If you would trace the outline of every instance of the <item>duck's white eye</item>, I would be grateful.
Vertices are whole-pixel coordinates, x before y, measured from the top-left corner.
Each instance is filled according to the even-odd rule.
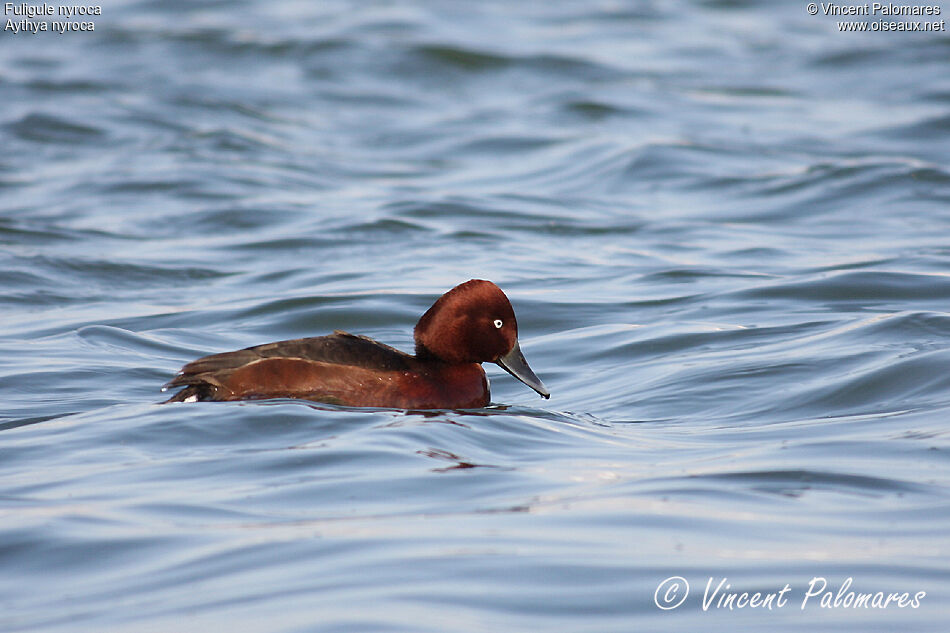
[[[500,319],[495,319],[493,323],[496,328],[500,329],[503,325],[503,321]]]

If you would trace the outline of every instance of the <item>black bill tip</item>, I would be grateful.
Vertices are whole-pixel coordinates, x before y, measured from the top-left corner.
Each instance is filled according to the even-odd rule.
[[[545,399],[550,399],[550,393],[541,381],[531,369],[527,363],[520,348],[520,344],[516,342],[513,348],[506,354],[494,362],[517,379],[534,390]]]

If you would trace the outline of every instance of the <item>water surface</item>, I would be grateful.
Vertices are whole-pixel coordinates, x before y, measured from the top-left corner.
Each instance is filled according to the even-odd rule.
[[[0,520],[0,628],[6,631],[527,631],[942,630],[950,614],[950,439],[950,245],[950,81],[947,33],[839,33],[832,18],[810,15],[796,2],[567,3],[129,2],[106,3],[94,33],[0,35]],[[548,402],[490,365],[494,406],[478,411],[413,412],[351,409],[287,401],[160,406],[160,387],[182,364],[201,355],[341,328],[410,350],[414,321],[443,291],[468,278],[489,278],[503,287],[516,307],[525,356],[553,393]],[[801,601],[815,577],[857,593],[925,593],[917,607],[853,608]],[[703,589],[724,579],[732,592],[788,593],[784,608],[703,608]],[[690,594],[676,610],[657,607],[674,575],[689,582]]]

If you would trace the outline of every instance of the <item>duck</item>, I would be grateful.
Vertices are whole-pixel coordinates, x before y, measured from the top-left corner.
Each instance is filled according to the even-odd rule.
[[[490,405],[490,384],[481,363],[493,362],[547,400],[551,394],[528,365],[518,341],[518,326],[513,307],[504,292],[490,280],[474,279],[461,283],[442,295],[420,318],[414,328],[415,354],[408,354],[370,338],[338,330],[329,335],[280,341],[202,357],[185,365],[162,389],[182,388],[164,403],[291,398],[344,406],[407,409],[478,409]]]

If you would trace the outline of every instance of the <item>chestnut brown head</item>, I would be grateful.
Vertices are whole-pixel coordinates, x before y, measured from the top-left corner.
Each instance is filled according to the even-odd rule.
[[[471,280],[457,286],[440,297],[420,319],[415,328],[416,354],[421,357],[431,356],[450,364],[494,362],[547,399],[550,394],[525,361],[518,342],[518,327],[513,308],[503,291],[492,282],[484,280]]]

